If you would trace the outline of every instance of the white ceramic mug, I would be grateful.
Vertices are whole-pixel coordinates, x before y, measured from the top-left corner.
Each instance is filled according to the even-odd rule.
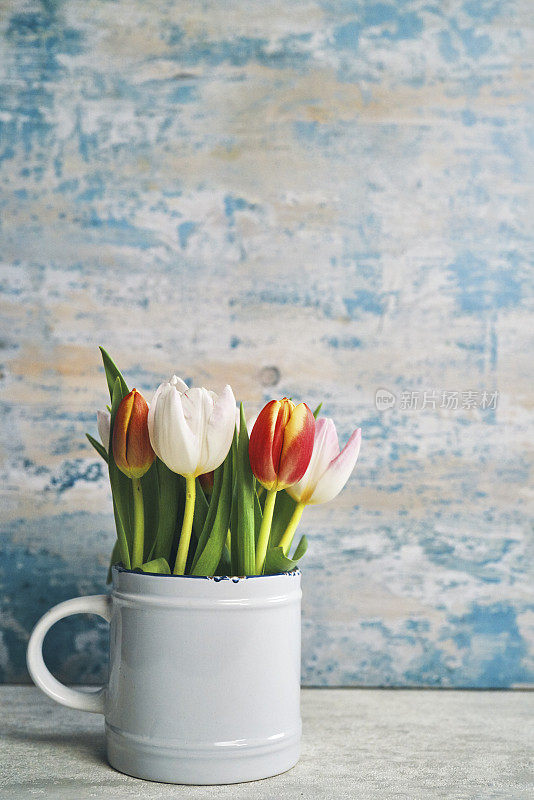
[[[290,769],[299,759],[301,730],[300,709],[300,571],[271,576],[225,579],[140,574],[114,566],[112,594],[73,598],[54,607],[38,621],[28,644],[27,661],[32,679],[46,694],[65,706],[105,714],[108,763],[131,776],[165,782],[191,784],[224,784],[265,778]],[[110,622],[110,671],[108,685],[90,693],[66,687],[51,675],[42,658],[42,642],[47,631],[57,620],[76,613],[96,613]]]

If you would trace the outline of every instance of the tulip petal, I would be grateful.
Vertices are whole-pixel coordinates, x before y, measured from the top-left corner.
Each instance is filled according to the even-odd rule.
[[[185,476],[198,476],[217,468],[224,460],[230,448],[235,426],[235,399],[231,388],[227,386],[219,398],[215,393],[204,388],[188,388],[176,375],[170,381],[162,384],[155,393],[149,411],[148,424],[152,445],[156,453],[169,469]],[[185,388],[183,394],[180,388]]]
[[[163,448],[163,427],[161,423],[162,410],[163,406],[163,394],[170,390],[170,386],[169,382],[163,382],[157,389],[149,406],[148,421],[149,434],[152,446],[156,453],[161,459],[160,452]],[[158,423],[156,426],[156,409],[158,409]]]
[[[127,448],[128,428],[134,403],[135,390],[132,390],[127,396],[122,399],[116,413],[113,429],[113,440],[112,444],[114,460],[118,467],[127,474],[129,469],[127,458]]]
[[[357,429],[351,436],[343,449],[336,458],[334,458],[318,482],[312,495],[308,502],[312,504],[324,503],[329,501],[336,497],[345,485],[353,470],[359,454],[361,442],[361,429]]]
[[[334,422],[328,418],[320,418],[316,421],[313,451],[308,467],[303,477],[297,482],[291,486],[287,490],[291,497],[298,502],[308,503],[320,479],[329,466],[331,462],[340,452],[337,434]]]
[[[143,469],[143,473],[151,465],[154,458],[154,453],[150,443],[147,424],[148,406],[142,395],[134,389],[134,395],[133,402],[128,429],[126,457],[129,466],[133,473]]]
[[[172,385],[181,393],[186,393],[189,387],[182,379],[175,375],[173,375],[169,382]]]
[[[219,397],[215,396],[215,401],[205,429],[205,434],[200,464],[198,466],[198,475],[215,469],[222,464],[228,453],[232,442],[235,426],[236,401],[231,387],[227,384]]]
[[[187,476],[195,473],[200,455],[200,443],[198,438],[192,431],[185,418],[183,402],[185,395],[173,388],[165,397],[165,404],[163,408],[163,419],[168,421],[165,427],[165,445],[169,460],[167,466],[182,475]]]
[[[110,425],[111,419],[110,414],[107,410],[105,411],[97,410],[97,427],[102,444],[108,453],[109,449],[110,429]]]
[[[149,405],[148,422],[149,434],[152,446],[158,456],[159,454],[159,428],[156,428],[155,423],[155,414],[158,401],[167,383],[161,383],[155,392]]]
[[[119,469],[131,478],[141,478],[150,467],[154,459],[154,452],[150,442],[147,423],[148,411],[148,406],[145,400],[137,390],[133,389],[121,402],[118,407],[114,421],[112,446],[114,460]]]
[[[199,456],[195,471],[195,475],[201,474],[210,470],[203,466],[209,462],[208,424],[212,414],[214,406],[214,402],[217,396],[204,388],[194,388],[182,395],[182,403],[184,411],[184,416],[186,421],[197,440],[199,451]]]
[[[182,475],[194,475],[198,463],[200,450],[198,441],[185,420],[180,391],[171,382],[165,382],[159,386],[150,405],[148,420],[149,432],[152,446],[158,456],[172,471]]]
[[[193,435],[201,441],[205,440],[205,433],[208,421],[211,415],[214,404],[213,398],[210,392],[203,388],[194,387],[188,390],[181,395],[183,411],[184,417]]]
[[[315,426],[315,419],[311,411],[305,403],[300,403],[291,410],[291,415],[285,427],[283,438],[283,445],[280,457],[277,488],[281,489],[294,483],[302,478],[309,464],[313,450]]]
[[[272,489],[276,484],[279,459],[283,438],[283,431],[278,433],[278,440],[275,444],[276,426],[282,405],[282,401],[272,400],[260,411],[250,435],[249,448],[249,458],[252,471],[258,480],[268,489]],[[279,451],[272,458],[274,449]]]

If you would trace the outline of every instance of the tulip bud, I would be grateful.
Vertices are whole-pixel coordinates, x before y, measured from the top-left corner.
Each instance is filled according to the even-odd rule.
[[[148,405],[140,393],[135,388],[121,401],[115,417],[113,429],[113,455],[116,463],[120,470],[131,479],[140,478],[147,472],[153,462],[155,455],[150,442],[147,420],[148,414]]]
[[[198,478],[200,484],[205,494],[210,495],[212,494],[214,483],[214,470],[204,474],[199,475]]]
[[[252,471],[260,483],[268,490],[280,490],[300,480],[306,471],[313,451],[315,421],[311,411],[305,403],[296,404],[284,397],[281,401],[271,400],[259,414],[250,435],[249,455]]]

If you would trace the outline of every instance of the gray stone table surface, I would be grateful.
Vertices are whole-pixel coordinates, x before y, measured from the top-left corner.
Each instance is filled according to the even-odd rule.
[[[60,707],[33,687],[4,687],[0,689],[0,796],[3,800],[37,798],[84,800],[91,798],[142,798],[148,800],[181,798],[283,800],[322,798],[361,800],[430,800],[437,798],[456,800],[484,800],[489,797],[516,800],[534,797],[532,758],[533,743],[534,692],[522,691],[497,692],[429,690],[307,689],[302,691],[303,751],[297,767],[282,775],[257,782],[221,787],[192,787],[143,782],[111,770],[105,760],[102,717]]]

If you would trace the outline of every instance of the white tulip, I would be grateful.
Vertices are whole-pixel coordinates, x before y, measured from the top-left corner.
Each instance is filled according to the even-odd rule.
[[[195,503],[195,478],[219,467],[225,459],[231,446],[235,428],[235,400],[231,387],[227,385],[220,396],[203,388],[189,388],[180,378],[174,375],[170,381],[162,383],[155,392],[148,412],[148,429],[153,450],[170,470],[185,477],[186,482],[185,508],[173,575],[184,575],[191,535]]]
[[[102,444],[108,453],[109,450],[110,430],[110,422],[111,420],[109,411],[105,410],[97,410],[97,427]]]
[[[161,384],[156,391],[149,408],[148,425],[151,444],[156,454],[172,471],[187,477],[194,477],[212,471],[222,464],[230,448],[234,432],[236,403],[231,387],[227,385],[220,396],[204,388],[190,388],[179,378],[174,375],[171,380]]]

